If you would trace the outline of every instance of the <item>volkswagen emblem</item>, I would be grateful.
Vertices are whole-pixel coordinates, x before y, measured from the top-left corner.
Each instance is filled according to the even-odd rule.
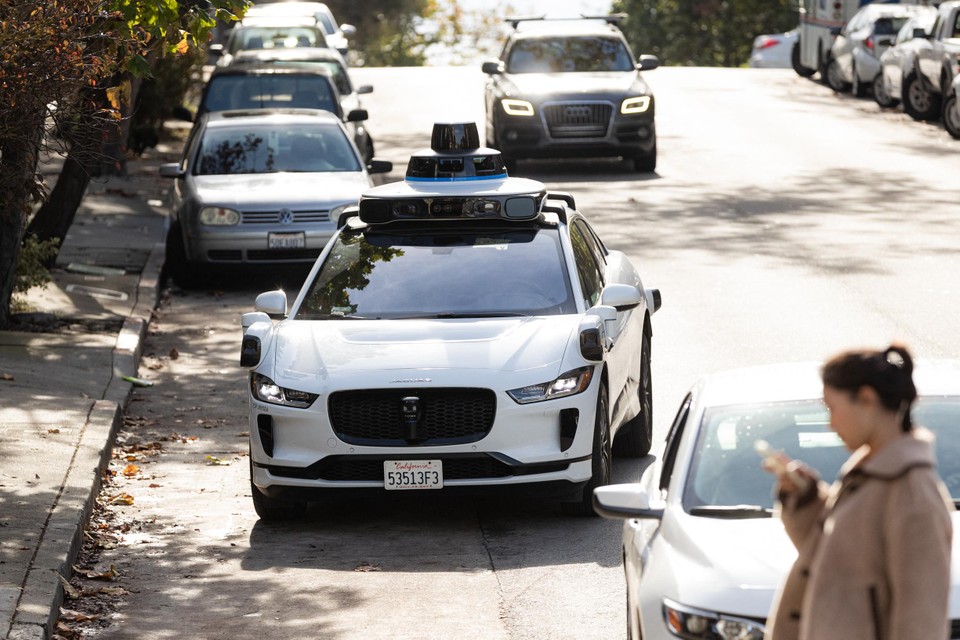
[[[287,208],[284,208],[279,211],[278,218],[280,223],[286,225],[290,224],[294,221],[294,216],[293,211]]]

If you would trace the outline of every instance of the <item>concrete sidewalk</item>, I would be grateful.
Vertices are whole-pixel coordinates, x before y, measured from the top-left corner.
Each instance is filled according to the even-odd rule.
[[[113,440],[132,384],[122,377],[136,376],[147,324],[158,301],[166,224],[165,190],[171,185],[157,175],[160,162],[178,160],[179,147],[162,145],[129,164],[127,176],[92,181],[52,272],[55,281],[44,289],[34,288],[25,298],[35,313],[33,325],[47,331],[0,331],[0,638],[40,640],[50,636],[64,597],[58,574],[69,579],[84,527],[100,487],[100,475],[110,458]]]

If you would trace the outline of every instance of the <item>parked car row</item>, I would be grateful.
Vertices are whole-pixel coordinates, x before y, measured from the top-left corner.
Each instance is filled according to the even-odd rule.
[[[949,0],[936,7],[904,4],[870,4],[862,8],[839,30],[826,60],[823,81],[837,92],[851,91],[857,97],[871,95],[880,107],[889,108],[902,104],[904,112],[917,120],[941,120],[949,133],[956,138],[960,138],[960,111],[957,104],[958,80],[958,62],[960,58],[960,0]]]
[[[219,64],[205,83],[192,128],[180,162],[161,166],[160,174],[175,179],[173,208],[167,243],[167,272],[180,286],[190,286],[204,279],[205,272],[217,266],[260,264],[312,264],[335,231],[340,214],[372,185],[371,174],[392,170],[392,163],[374,160],[374,143],[364,124],[369,117],[358,96],[373,91],[369,86],[354,88],[342,53],[327,46],[328,39],[320,24],[337,25],[325,4],[313,2],[285,2],[252,7],[253,16],[232,29]],[[354,33],[344,25],[332,35]]]

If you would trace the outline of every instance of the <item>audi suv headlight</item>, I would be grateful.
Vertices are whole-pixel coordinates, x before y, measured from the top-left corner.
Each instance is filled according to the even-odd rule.
[[[663,600],[663,614],[666,625],[672,636],[686,640],[762,640],[765,630],[763,624],[756,621],[697,609],[678,604],[668,599]]]
[[[203,207],[199,213],[199,220],[201,224],[212,226],[229,226],[238,224],[240,220],[240,213],[231,209],[220,207]]]
[[[620,113],[626,115],[642,113],[646,112],[649,108],[651,101],[650,96],[639,96],[625,99],[621,104]]]
[[[533,104],[526,100],[510,99],[502,99],[501,104],[505,113],[512,116],[533,116],[534,114]]]
[[[298,408],[308,408],[319,396],[315,394],[281,387],[268,377],[257,373],[251,375],[251,390],[255,398],[268,403]]]
[[[507,392],[516,403],[523,404],[544,401],[579,394],[587,389],[592,378],[594,367],[588,366],[569,371],[551,381],[511,390]]]

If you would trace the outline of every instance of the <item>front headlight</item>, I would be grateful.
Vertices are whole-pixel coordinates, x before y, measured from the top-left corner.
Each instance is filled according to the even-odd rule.
[[[762,640],[765,630],[761,623],[747,619],[734,617],[684,606],[664,598],[663,605],[663,614],[666,625],[672,636],[688,640]]]
[[[340,205],[331,209],[330,214],[330,220],[336,223],[339,219],[340,215],[348,208],[351,206],[356,206],[357,203],[351,203],[347,204]]]
[[[636,97],[628,98],[622,102],[620,112],[625,115],[636,114],[646,112],[649,108],[651,100],[650,96],[640,96]]]
[[[231,209],[219,207],[205,207],[200,210],[199,216],[199,220],[201,224],[212,226],[229,226],[238,224],[240,220],[240,213]]]
[[[534,110],[533,105],[529,101],[513,99],[505,99],[501,100],[502,107],[507,115],[516,116],[534,116]]]
[[[254,373],[251,377],[251,390],[255,398],[268,403],[299,408],[308,408],[318,398],[317,394],[280,387],[271,379],[266,376]]]
[[[594,368],[589,366],[566,372],[555,380],[511,390],[507,392],[516,403],[523,404],[544,401],[578,394],[588,389]]]

